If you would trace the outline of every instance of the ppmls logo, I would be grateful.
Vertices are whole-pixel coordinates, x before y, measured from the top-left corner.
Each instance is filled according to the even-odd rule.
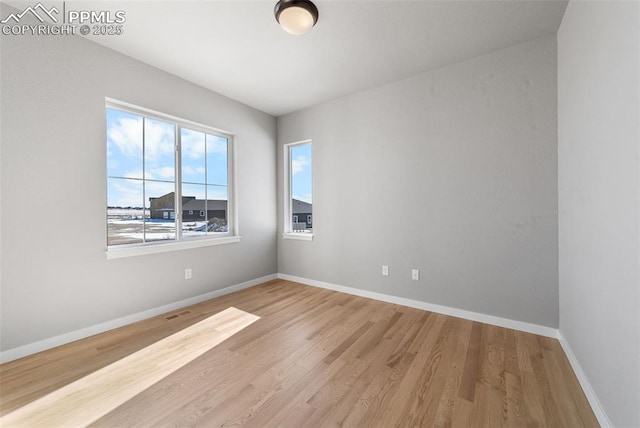
[[[0,21],[2,25],[2,34],[7,36],[14,35],[74,35],[78,33],[84,35],[90,34],[95,35],[121,35],[123,31],[123,24],[126,20],[126,11],[120,10],[115,12],[102,10],[66,10],[66,1],[61,4],[62,14],[56,6],[48,8],[39,2],[34,6],[30,5],[20,12],[12,13]],[[40,24],[27,24],[24,22],[32,22],[34,17]]]
[[[49,18],[51,22],[56,23],[59,21],[53,14],[59,14],[59,10],[55,7],[48,9],[39,2],[35,7],[29,6],[22,12],[17,14],[11,13],[8,17],[1,21],[0,23],[5,24],[9,23],[12,19],[15,23],[19,23],[20,21],[25,15],[30,14],[36,18],[42,23],[46,22],[43,16],[44,16]]]

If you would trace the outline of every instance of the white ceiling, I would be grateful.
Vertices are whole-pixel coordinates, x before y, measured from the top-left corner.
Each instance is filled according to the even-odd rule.
[[[557,32],[567,4],[566,0],[541,0],[407,1],[397,0],[375,1],[314,0],[319,10],[319,22],[310,32],[302,36],[293,36],[282,30],[274,19],[273,10],[276,0],[235,1],[207,1],[67,2],[67,8],[86,4],[86,9],[125,10],[126,18],[123,36],[92,36],[91,40],[268,113],[278,116],[328,100],[367,89],[512,45]]]

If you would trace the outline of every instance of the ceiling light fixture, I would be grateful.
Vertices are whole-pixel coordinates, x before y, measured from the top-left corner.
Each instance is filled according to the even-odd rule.
[[[317,7],[310,0],[279,0],[274,8],[275,17],[284,30],[291,34],[298,35],[304,34],[310,30],[316,23],[319,15]]]

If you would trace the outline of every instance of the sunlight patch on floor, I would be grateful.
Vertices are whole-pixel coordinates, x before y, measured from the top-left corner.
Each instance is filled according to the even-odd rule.
[[[151,386],[187,364],[259,319],[258,316],[231,307],[216,314],[84,377],[0,418],[0,427],[21,427],[86,426],[118,407]]]

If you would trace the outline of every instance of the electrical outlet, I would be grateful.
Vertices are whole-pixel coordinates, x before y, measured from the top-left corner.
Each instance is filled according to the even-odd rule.
[[[412,269],[411,276],[412,280],[416,280],[415,281],[419,280],[420,274],[418,269]]]
[[[389,274],[389,267],[385,265],[383,265],[382,268],[382,275],[384,276],[388,276]]]
[[[190,268],[186,268],[184,272],[185,279],[191,279],[192,277],[192,269]]]

